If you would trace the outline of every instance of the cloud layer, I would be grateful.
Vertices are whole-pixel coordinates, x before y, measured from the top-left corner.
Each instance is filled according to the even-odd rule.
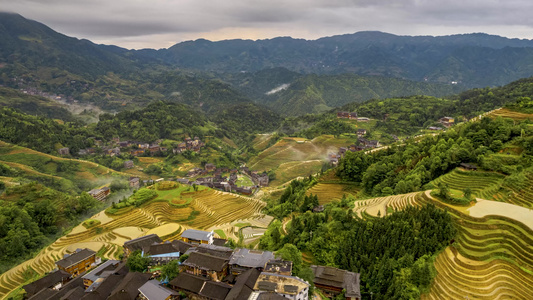
[[[278,36],[289,36],[308,39],[367,30],[378,30],[401,35],[442,35],[459,33],[482,32],[510,37],[533,39],[533,19],[529,16],[533,8],[533,2],[526,0],[451,0],[441,1],[419,0],[274,0],[267,1],[251,0],[148,0],[0,0],[0,9],[17,13],[45,24],[62,33],[80,38],[86,38],[98,43],[113,44],[128,48],[157,48],[168,47],[180,41],[202,38],[213,40],[237,38],[251,39],[272,38]]]

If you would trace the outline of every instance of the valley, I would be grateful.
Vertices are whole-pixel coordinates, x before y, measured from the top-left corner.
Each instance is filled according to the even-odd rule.
[[[212,235],[211,251],[232,252],[244,247],[252,253],[274,253],[292,265],[288,273],[309,289],[308,298],[339,300],[344,287],[330,294],[317,280],[317,268],[338,268],[353,273],[360,299],[530,299],[533,292],[533,94],[532,41],[477,34],[454,35],[443,37],[412,37],[373,32],[361,32],[309,41],[289,38],[182,42],[166,49],[129,50],[65,36],[40,23],[0,11],[0,299],[25,300],[26,285],[49,275],[57,268],[56,262],[84,247],[104,261],[119,260],[133,270],[136,255],[145,260],[145,250],[190,242],[185,231]],[[152,269],[141,267],[127,276],[155,277],[158,287],[176,288],[166,276],[169,267],[183,276],[203,275],[197,280],[229,289],[239,287],[239,274],[199,270],[175,261],[158,264]],[[160,240],[135,252],[124,245],[155,236]],[[182,288],[173,296],[209,299],[220,299]],[[105,299],[81,287],[78,292]],[[261,288],[254,283],[246,288],[257,293]]]

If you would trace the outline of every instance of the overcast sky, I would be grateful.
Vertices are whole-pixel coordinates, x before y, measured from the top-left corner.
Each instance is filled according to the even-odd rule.
[[[533,39],[533,1],[528,0],[342,0],[144,0],[0,0],[0,10],[18,13],[27,18],[37,20],[66,35],[88,39],[97,43],[112,44],[127,48],[166,48],[178,42],[201,38],[216,40],[240,38],[245,39],[261,39],[285,36],[309,39],[368,30],[377,30],[400,35],[444,35],[462,33],[482,32],[515,38]]]

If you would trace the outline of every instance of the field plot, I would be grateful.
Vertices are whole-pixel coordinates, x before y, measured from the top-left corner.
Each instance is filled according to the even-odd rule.
[[[490,172],[476,171],[464,171],[457,169],[432,181],[433,185],[437,187],[440,182],[447,184],[449,188],[461,191],[463,191],[467,188],[470,188],[475,196],[485,199],[493,199],[493,197],[497,192],[503,181],[504,175]]]
[[[316,173],[323,162],[327,161],[327,157],[328,153],[334,153],[338,152],[339,147],[346,146],[353,143],[356,139],[353,137],[344,137],[336,138],[331,135],[323,135],[310,140],[299,138],[284,138],[280,140],[272,146],[261,152],[258,156],[251,159],[247,166],[254,170],[276,170],[276,179],[272,185],[282,184],[299,176],[305,176]]]
[[[355,196],[361,189],[359,187],[352,184],[330,183],[318,183],[308,190],[306,194],[309,195],[317,195],[319,202],[321,205],[329,203],[333,201],[342,199],[343,195],[351,195]]]
[[[276,178],[270,182],[270,185],[275,186],[281,185],[285,183],[298,177],[305,176],[314,175],[318,173],[321,169],[323,161],[319,160],[312,160],[308,161],[297,161],[284,163],[279,165],[275,172]]]
[[[419,192],[415,192],[411,193],[384,197],[381,197],[364,200],[355,201],[354,211],[359,217],[363,217],[365,215],[376,217],[380,216],[381,217],[387,215],[388,211],[401,210],[408,206],[418,206],[416,199]]]
[[[502,216],[514,219],[524,224],[533,230],[533,210],[515,205],[507,203],[485,200],[481,199],[477,199],[477,203],[473,206],[468,209],[470,216],[478,218],[484,217],[488,215],[495,215]]]
[[[227,237],[238,239],[235,228],[237,223],[248,224],[255,227],[251,235],[255,238],[268,226],[272,218],[260,213],[265,203],[258,200],[237,195],[207,189],[203,189],[196,192],[189,192],[187,187],[177,187],[171,190],[158,191],[159,196],[137,208],[129,208],[127,213],[112,215],[107,215],[102,212],[90,218],[101,222],[88,229],[81,225],[77,227],[68,234],[60,238],[36,255],[36,257],[21,264],[0,275],[0,299],[4,298],[12,291],[25,283],[24,272],[30,268],[42,275],[52,270],[56,261],[62,258],[65,253],[71,252],[78,248],[88,247],[102,254],[103,258],[118,258],[122,251],[122,247],[125,241],[152,233],[157,233],[165,240],[171,240],[179,237],[185,229],[192,228],[210,230],[221,230]],[[176,199],[183,201],[178,204],[172,202]]]
[[[511,119],[520,121],[527,120],[533,120],[533,114],[529,114],[513,111],[506,108],[501,108],[503,109],[496,110],[490,113],[489,116],[492,117],[497,118],[495,117],[511,118]]]
[[[512,182],[507,182],[501,187],[503,188],[494,198],[499,201],[503,201],[524,207],[533,208],[533,176],[530,174],[526,175],[527,181],[522,185],[517,185]]]
[[[437,270],[437,275],[433,283],[429,294],[422,297],[422,299],[481,299],[530,299],[533,294],[533,231],[527,226],[520,222],[508,217],[491,215],[478,218],[462,213],[451,206],[447,206],[435,200],[427,193],[418,193],[416,201],[420,203],[432,203],[442,208],[447,208],[455,221],[458,232],[454,243],[436,258],[435,266]],[[518,210],[523,209],[517,206]]]

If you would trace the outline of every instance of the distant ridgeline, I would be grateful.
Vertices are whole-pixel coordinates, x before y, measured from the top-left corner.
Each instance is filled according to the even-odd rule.
[[[283,122],[280,128],[280,132],[290,135],[295,135],[310,138],[323,134],[337,134],[356,131],[349,124],[336,116],[338,111],[355,112],[360,116],[368,117],[376,120],[373,130],[377,130],[391,134],[406,136],[416,134],[422,129],[438,125],[438,120],[447,116],[455,118],[455,123],[467,120],[497,108],[507,106],[513,109],[523,110],[530,105],[530,98],[533,93],[533,78],[524,78],[502,87],[477,89],[469,90],[456,95],[440,98],[425,96],[413,96],[401,98],[375,99],[360,103],[354,102],[320,115],[311,115],[287,118]]]
[[[456,93],[467,88],[503,85],[515,80],[533,75],[533,67],[526,63],[533,58],[533,41],[512,39],[482,34],[469,34],[438,37],[418,36],[397,36],[380,32],[361,32],[309,41],[284,37],[267,40],[229,40],[217,42],[202,40],[183,42],[166,49],[129,50],[115,46],[97,45],[89,41],[65,36],[40,23],[26,19],[18,14],[0,13],[0,85],[31,91],[55,94],[70,103],[91,103],[108,110],[120,110],[144,106],[154,100],[170,100],[188,104],[209,113],[225,110],[228,118],[234,110],[244,106],[256,116],[268,116],[270,111],[253,104],[249,97],[287,116],[321,112],[351,101],[362,101],[372,98],[398,97],[419,94],[438,96]],[[260,126],[269,126],[267,121]]]

